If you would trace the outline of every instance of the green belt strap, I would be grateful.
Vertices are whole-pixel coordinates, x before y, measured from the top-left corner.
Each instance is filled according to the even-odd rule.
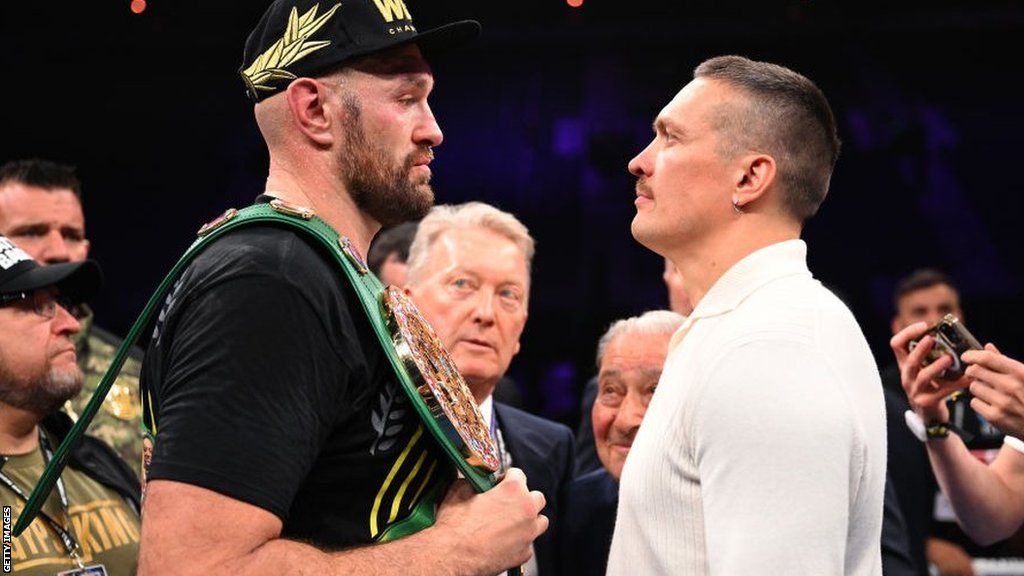
[[[129,353],[130,349],[162,303],[169,289],[192,260],[214,240],[239,227],[261,223],[285,226],[317,239],[334,258],[351,283],[403,389],[409,397],[423,423],[453,463],[478,492],[486,491],[496,483],[495,475],[483,473],[468,463],[431,414],[426,402],[421,398],[405,365],[399,357],[386,322],[380,298],[384,287],[374,275],[369,273],[347,238],[341,236],[308,209],[275,202],[276,208],[269,204],[259,204],[239,210],[232,209],[200,230],[200,238],[195,241],[165,277],[126,336],[107,371],[80,416],[54,454],[14,526],[14,536],[20,535],[37,515],[67,463],[70,452],[80,439],[98,411]],[[378,541],[386,541],[410,534],[432,524],[434,519],[433,504],[443,495],[436,488],[429,498],[425,497],[409,517],[386,528]],[[148,416],[144,424],[152,434],[157,431],[150,406],[145,406]]]

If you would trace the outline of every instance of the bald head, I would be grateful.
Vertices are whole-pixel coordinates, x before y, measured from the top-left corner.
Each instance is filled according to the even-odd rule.
[[[285,93],[281,93],[257,102],[254,108],[255,116],[258,127],[268,147],[271,151],[282,146],[287,132],[286,127],[291,121],[288,105]]]

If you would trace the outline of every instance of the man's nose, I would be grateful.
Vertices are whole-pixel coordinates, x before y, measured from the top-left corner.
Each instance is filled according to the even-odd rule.
[[[418,144],[426,146],[435,147],[439,146],[443,141],[443,134],[429,106],[425,104],[425,114],[423,120],[417,128],[413,135],[414,141]]]
[[[646,408],[641,401],[637,394],[628,393],[620,406],[613,424],[622,434],[633,434],[639,427],[642,421]]]
[[[42,239],[42,243],[37,260],[46,264],[52,264],[70,262],[71,252],[67,242],[60,230],[55,229],[46,234]]]
[[[630,173],[637,177],[650,175],[648,158],[648,154],[654,142],[652,139],[652,142],[639,153],[629,161],[627,166]]]
[[[56,304],[55,315],[52,321],[52,329],[55,334],[66,335],[74,334],[80,331],[81,327],[80,323],[70,312],[60,304]]]
[[[474,320],[480,322],[487,324],[493,323],[494,319],[494,302],[495,294],[481,290],[477,293],[474,308]]]
[[[928,312],[924,319],[929,326],[933,326],[941,320],[945,315],[941,311],[937,310],[933,310]]]

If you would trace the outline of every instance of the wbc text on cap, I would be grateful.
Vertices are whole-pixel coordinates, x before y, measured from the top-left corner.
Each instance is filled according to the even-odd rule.
[[[327,72],[354,58],[371,54],[414,42],[425,50],[435,50],[456,46],[479,35],[480,25],[474,21],[455,22],[423,32],[417,31],[405,0],[346,0],[342,1],[274,0],[246,41],[240,72],[251,100],[258,102],[283,90],[296,78]]]

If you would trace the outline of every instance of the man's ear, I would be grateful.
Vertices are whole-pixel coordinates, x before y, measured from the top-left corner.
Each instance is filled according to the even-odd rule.
[[[336,121],[332,116],[333,106],[329,100],[331,93],[326,85],[314,79],[302,77],[293,81],[286,90],[286,97],[293,122],[302,134],[321,148],[328,147],[334,143],[334,135],[332,131],[332,123]]]
[[[739,167],[736,178],[732,202],[741,208],[761,198],[776,179],[776,162],[772,156],[765,154],[749,154],[740,158]]]
[[[903,327],[901,324],[897,315],[894,315],[891,321],[891,330],[893,335],[897,334]]]

